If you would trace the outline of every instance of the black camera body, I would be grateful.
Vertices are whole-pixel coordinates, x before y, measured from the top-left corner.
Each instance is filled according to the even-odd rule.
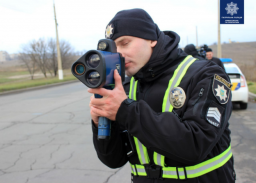
[[[78,79],[89,88],[99,88],[103,87],[110,90],[114,88],[115,84],[114,75],[114,70],[116,69],[124,82],[125,77],[125,61],[124,57],[122,57],[120,53],[117,53],[116,45],[114,41],[110,39],[101,39],[98,43],[97,50],[91,50],[87,52],[72,65],[71,70],[74,76]],[[99,117],[98,130],[98,139],[110,139],[111,127],[111,121],[104,117]],[[95,93],[95,98],[101,98],[103,97]]]
[[[208,46],[207,45],[203,45],[203,47],[202,45],[198,51],[198,55],[204,58],[206,58],[206,51],[208,48]]]
[[[114,87],[115,82],[114,81],[114,70],[117,69],[123,82],[125,78],[125,63],[124,59],[121,54],[117,53],[117,49],[114,41],[110,39],[101,39],[98,43],[97,50],[90,50],[88,51],[72,65],[71,72],[72,70],[73,75],[89,88],[95,88],[106,87],[104,88]]]

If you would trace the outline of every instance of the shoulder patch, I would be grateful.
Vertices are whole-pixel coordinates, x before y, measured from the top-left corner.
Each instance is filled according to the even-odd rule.
[[[218,104],[213,101],[212,101],[209,106],[206,114],[206,119],[209,123],[218,128],[221,126],[222,116],[223,116],[224,108],[222,107]]]
[[[216,74],[215,73],[212,86],[212,90],[215,97],[221,105],[222,104],[226,104],[228,101],[230,96],[230,92],[231,90],[232,84],[227,81],[223,78]]]

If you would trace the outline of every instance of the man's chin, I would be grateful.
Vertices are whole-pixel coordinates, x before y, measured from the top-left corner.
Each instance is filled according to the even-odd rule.
[[[125,71],[125,74],[129,77],[133,77],[131,76],[135,75],[127,71]]]
[[[125,74],[130,77],[134,76],[138,71],[139,70],[135,69],[129,68],[130,69],[126,68],[125,70]]]
[[[133,75],[126,73],[126,76],[130,77],[134,76]]]

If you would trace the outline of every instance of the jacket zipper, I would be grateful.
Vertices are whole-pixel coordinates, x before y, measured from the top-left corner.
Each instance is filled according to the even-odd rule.
[[[196,100],[193,105],[194,106],[199,100],[203,95],[204,89],[205,88],[201,88],[199,94],[198,98]]]
[[[149,87],[148,85],[146,88],[144,87],[143,91],[141,87],[139,84],[140,80],[138,82],[139,88],[140,89],[136,91],[141,93],[141,94],[139,99],[144,100],[146,97],[147,92],[149,91],[152,85],[152,82]],[[137,99],[138,101],[138,98]]]

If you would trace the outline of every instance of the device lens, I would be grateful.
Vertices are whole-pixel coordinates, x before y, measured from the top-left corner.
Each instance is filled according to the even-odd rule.
[[[100,74],[98,72],[94,71],[92,72],[88,75],[87,80],[91,85],[97,85],[99,83],[100,79]]]
[[[105,42],[100,42],[98,45],[98,49],[103,51],[107,49],[107,43]]]
[[[92,54],[87,61],[87,63],[90,67],[95,68],[99,65],[100,61],[100,58],[98,54]]]
[[[85,66],[82,64],[80,63],[76,65],[74,71],[75,69],[75,73],[78,75],[81,75],[85,73]]]

